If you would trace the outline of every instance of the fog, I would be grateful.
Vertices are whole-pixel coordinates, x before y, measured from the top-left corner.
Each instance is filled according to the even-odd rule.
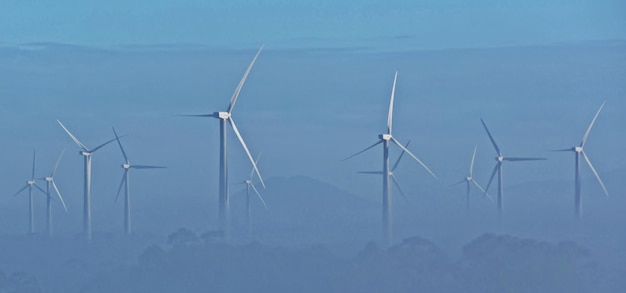
[[[49,43],[1,49],[2,184],[6,195],[0,199],[1,215],[3,286],[34,286],[42,291],[139,291],[170,290],[277,291],[319,291],[408,290],[497,292],[505,288],[520,292],[565,290],[598,291],[623,287],[613,276],[625,272],[626,240],[617,223],[624,221],[624,155],[621,151],[624,120],[625,43],[621,42],[584,42],[535,46],[474,49],[396,51],[352,49],[330,50],[301,50],[266,47],[252,71],[232,115],[253,154],[263,153],[258,164],[267,186],[254,181],[268,205],[267,211],[256,199],[252,203],[252,239],[248,239],[245,217],[245,185],[251,166],[235,135],[228,135],[232,230],[229,241],[217,234],[218,123],[216,119],[181,117],[177,114],[203,114],[224,110],[255,49],[222,50],[200,47],[105,49]],[[403,142],[411,140],[409,148],[439,177],[435,180],[419,165],[405,156],[394,173],[408,199],[408,204],[393,190],[393,246],[387,249],[381,241],[381,177],[355,173],[381,169],[380,146],[347,161],[342,159],[374,143],[384,131],[394,70],[399,71],[394,112],[394,137]],[[165,170],[131,170],[131,185],[133,236],[123,236],[123,201],[113,201],[123,172],[123,158],[116,144],[108,145],[93,155],[92,205],[94,241],[86,244],[82,232],[82,157],[55,119],[61,121],[89,148],[113,138],[112,125],[120,132],[131,163],[166,166]],[[485,186],[493,169],[495,153],[479,119],[484,118],[505,156],[548,157],[546,161],[504,164],[504,209],[499,222],[496,204],[473,190],[471,210],[465,210],[465,186],[452,186],[467,175],[473,147],[478,146],[473,178]],[[67,149],[55,177],[69,210],[66,214],[58,202],[53,202],[54,239],[45,237],[45,195],[35,194],[35,235],[28,234],[27,194],[10,197],[30,178],[32,149],[37,149],[36,178],[49,173],[60,151]],[[548,151],[577,145],[602,101],[607,101],[584,148],[610,193],[607,198],[587,165],[582,165],[583,216],[578,221],[574,215],[573,155]],[[562,273],[518,284],[518,274],[535,274],[538,268]],[[227,281],[240,273],[248,282]],[[196,267],[195,274],[183,274],[179,269]],[[519,259],[538,259],[532,264],[520,264]],[[401,153],[392,147],[392,161]],[[497,184],[493,183],[489,193],[495,196]],[[381,266],[390,269],[380,276]]]

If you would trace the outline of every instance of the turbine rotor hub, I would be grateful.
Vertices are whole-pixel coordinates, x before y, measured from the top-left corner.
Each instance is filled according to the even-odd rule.
[[[249,179],[248,179],[244,182],[247,184],[251,184],[253,182]]]
[[[581,153],[583,151],[583,147],[579,146],[575,146],[577,147],[574,147],[574,151],[578,153]]]
[[[392,135],[390,134],[382,134],[378,137],[383,140],[388,141],[392,139]]]
[[[215,112],[215,116],[220,119],[225,120],[229,119],[231,116],[232,115],[228,112]]]

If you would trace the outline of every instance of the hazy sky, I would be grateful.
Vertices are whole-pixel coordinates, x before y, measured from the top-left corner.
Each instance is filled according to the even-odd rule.
[[[519,1],[481,0],[475,1],[453,0],[433,1],[393,0],[389,1],[375,0],[352,1],[348,0],[325,1],[315,0],[292,1],[276,0],[201,1],[197,0],[181,1],[154,0],[148,1],[80,1],[76,0],[42,1],[7,0],[0,3],[0,43],[11,44],[43,41],[105,46],[135,44],[189,43],[216,46],[256,46],[260,43],[276,46],[372,45],[383,46],[388,42],[416,48],[473,47],[530,44],[552,42],[626,38],[626,2],[619,0],[564,0],[549,1],[537,0]]]

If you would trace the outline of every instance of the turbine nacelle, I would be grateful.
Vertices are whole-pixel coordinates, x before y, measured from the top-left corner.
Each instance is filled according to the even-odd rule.
[[[229,112],[216,112],[215,111],[214,116],[219,119],[226,120],[231,118],[231,113]]]
[[[83,156],[87,157],[91,155],[91,152],[82,150],[78,152],[80,153],[79,154]]]
[[[504,157],[503,156],[499,156],[494,159],[499,162],[503,162],[504,161]]]
[[[472,176],[468,176],[464,179],[466,179],[466,181],[471,182],[473,180]]]
[[[123,168],[127,170],[131,167],[131,165],[127,163],[121,165],[122,167]]]
[[[34,185],[35,183],[35,181],[33,180],[28,180],[27,183],[29,185]]]
[[[46,177],[43,179],[47,182],[52,182],[53,180],[53,178],[51,177]]]
[[[577,146],[572,149],[577,153],[581,153],[583,151],[583,147],[579,146]]]
[[[392,139],[392,135],[390,134],[383,134],[379,135],[379,137],[381,140],[390,141]]]

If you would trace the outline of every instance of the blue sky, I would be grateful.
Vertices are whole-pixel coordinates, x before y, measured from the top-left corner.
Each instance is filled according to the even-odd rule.
[[[354,1],[343,0],[333,1],[291,1],[277,0],[255,1],[166,1],[162,0],[144,1],[78,1],[74,0],[44,1],[20,1],[10,0],[0,3],[0,43],[11,44],[34,42],[60,42],[86,45],[111,46],[134,44],[195,44],[230,47],[236,46],[255,47],[261,42],[278,47],[309,46],[400,46],[417,48],[480,47],[626,38],[626,2],[617,0],[527,1],[500,1],[490,0],[470,1],[452,0],[436,1],[376,0]]]

